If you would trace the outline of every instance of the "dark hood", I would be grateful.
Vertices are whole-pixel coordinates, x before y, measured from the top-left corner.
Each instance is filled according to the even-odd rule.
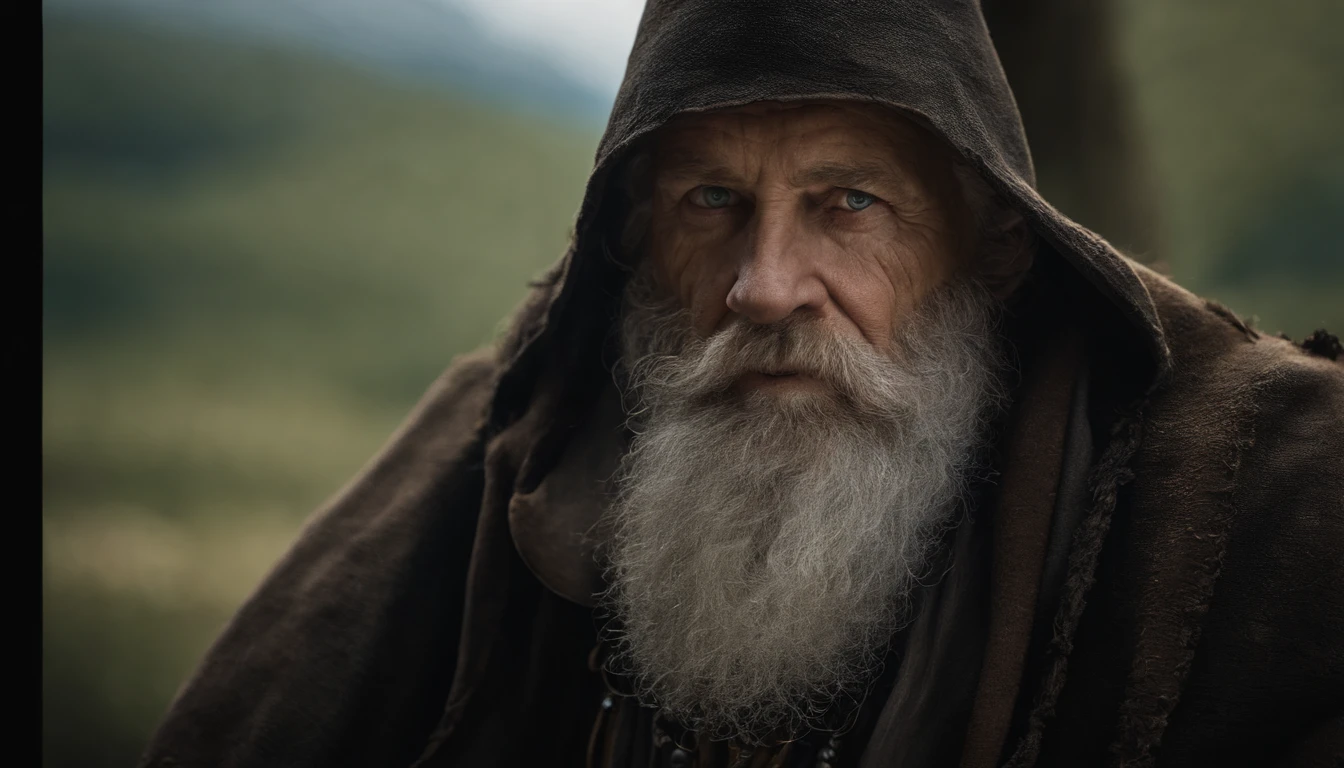
[[[539,285],[518,319],[504,351],[506,364],[493,410],[493,422],[499,427],[518,417],[548,369],[569,391],[556,406],[581,408],[582,394],[601,387],[602,362],[624,276],[606,245],[613,225],[624,213],[624,194],[608,193],[610,173],[630,145],[681,112],[706,110],[764,100],[851,99],[878,103],[900,110],[947,142],[1024,216],[1037,235],[1041,252],[1080,275],[1079,290],[1096,292],[1083,303],[1102,307],[1113,334],[1137,352],[1134,375],[1150,389],[1169,368],[1169,353],[1152,300],[1129,261],[1098,236],[1062,215],[1034,191],[1034,170],[1019,114],[976,0],[648,0],[620,90],[596,156],[569,251]]]

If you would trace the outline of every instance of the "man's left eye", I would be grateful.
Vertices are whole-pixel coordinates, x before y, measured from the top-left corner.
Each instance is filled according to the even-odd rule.
[[[849,190],[846,194],[844,204],[847,209],[853,211],[860,211],[867,208],[873,204],[876,199],[873,195],[853,190]]]

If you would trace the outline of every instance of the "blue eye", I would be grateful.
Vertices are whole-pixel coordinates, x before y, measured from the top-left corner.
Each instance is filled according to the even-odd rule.
[[[875,197],[871,195],[857,191],[852,190],[847,192],[845,200],[845,204],[848,209],[854,211],[860,211],[872,205],[875,201]]]
[[[726,188],[719,186],[706,186],[701,189],[699,196],[704,206],[710,208],[722,208],[731,204],[734,200],[734,194]]]

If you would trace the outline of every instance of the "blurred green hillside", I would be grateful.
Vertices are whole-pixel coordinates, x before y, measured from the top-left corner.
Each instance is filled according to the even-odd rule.
[[[342,486],[379,447],[451,356],[486,343],[533,278],[563,251],[600,130],[483,107],[448,91],[394,84],[320,56],[199,38],[146,24],[79,20],[47,14],[43,30],[43,738],[46,766],[130,766],[172,695],[223,623],[288,544],[307,515]],[[1341,54],[1326,10],[1274,26],[1269,5],[1227,0],[1223,17],[1154,0],[1126,0],[1126,50],[1168,218],[1167,265],[1182,282],[1299,339],[1317,327],[1344,328],[1344,154],[1339,149]]]
[[[1344,4],[1335,0],[1299,0],[1283,5],[1254,0],[1118,0],[1123,55],[1132,80],[1137,111],[1157,183],[1167,247],[1158,257],[1181,284],[1203,295],[1220,300],[1270,333],[1285,332],[1297,340],[1323,326],[1339,334],[1344,328],[1344,142],[1344,49],[1337,32],[1344,27]]]
[[[131,766],[150,728],[211,638],[297,531],[303,518],[344,483],[378,448],[451,356],[487,342],[532,279],[563,251],[596,143],[597,129],[553,125],[473,106],[440,91],[398,87],[314,56],[216,43],[154,28],[47,18],[44,23],[43,344],[44,746],[47,766]]]

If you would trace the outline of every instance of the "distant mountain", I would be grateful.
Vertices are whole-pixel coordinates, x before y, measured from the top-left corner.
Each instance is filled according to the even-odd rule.
[[[511,42],[497,38],[463,10],[437,0],[235,0],[212,2],[194,0],[43,0],[43,14],[129,16],[148,21],[186,27],[217,36],[251,38],[315,48],[360,64],[404,77],[446,84],[469,92],[486,101],[550,113],[588,122],[604,122],[612,100],[557,69],[550,61]]]

